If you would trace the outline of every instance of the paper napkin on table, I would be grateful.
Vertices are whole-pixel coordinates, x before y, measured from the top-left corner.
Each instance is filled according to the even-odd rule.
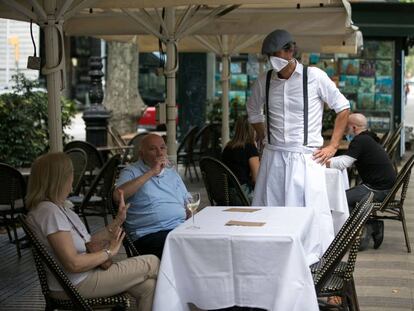
[[[249,213],[261,210],[262,209],[256,208],[229,208],[222,211],[231,212],[247,212]]]
[[[242,221],[230,220],[224,225],[229,226],[245,226],[256,227],[260,227],[266,224],[264,223],[266,222],[256,222]]]

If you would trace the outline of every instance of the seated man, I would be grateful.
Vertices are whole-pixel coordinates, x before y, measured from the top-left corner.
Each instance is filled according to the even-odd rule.
[[[390,160],[387,154],[383,148],[379,143],[379,139],[376,134],[367,130],[367,120],[365,116],[358,113],[354,113],[349,116],[347,127],[347,134],[353,138],[348,149],[344,155],[331,158],[327,163],[327,167],[337,168],[341,170],[352,166],[354,162],[362,180],[361,184],[347,190],[346,193],[349,207],[351,211],[361,199],[371,191],[374,193],[374,200],[380,202],[386,197],[396,180],[396,173]],[[374,240],[374,248],[376,249],[382,244],[384,227],[383,222],[378,220],[369,220],[367,223],[365,233],[361,241],[361,249],[367,248],[371,235]]]
[[[167,148],[163,138],[155,134],[148,134],[141,142],[139,153],[139,160],[123,169],[116,184],[117,189],[123,189],[125,200],[132,205],[128,210],[125,223],[125,227],[128,233],[134,241],[135,246],[141,255],[146,254],[153,254],[161,258],[165,240],[169,232],[183,222],[187,217],[187,212],[185,206],[185,201],[188,196],[188,192],[181,178],[174,168],[166,168],[167,161]],[[114,191],[113,195],[115,200],[118,201],[118,191]]]

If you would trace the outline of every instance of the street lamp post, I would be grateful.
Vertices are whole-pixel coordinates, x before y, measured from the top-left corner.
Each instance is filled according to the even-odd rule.
[[[102,70],[103,66],[101,57],[92,56],[89,60],[90,69],[89,74],[91,80],[91,84],[89,92],[89,97],[91,104],[89,108],[83,112],[83,117],[86,127],[86,141],[96,146],[107,146],[107,131],[108,119],[110,118],[111,114],[102,104],[104,96],[102,81],[103,74]]]

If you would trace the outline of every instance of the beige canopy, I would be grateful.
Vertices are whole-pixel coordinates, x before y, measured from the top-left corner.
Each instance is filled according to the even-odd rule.
[[[236,4],[230,0],[61,0],[0,0],[0,17],[27,21],[32,20],[45,30],[46,66],[41,70],[47,77],[49,108],[49,130],[51,151],[62,150],[62,132],[59,96],[64,84],[61,80],[64,75],[64,67],[63,29],[67,34],[86,35],[152,35],[162,40],[167,49],[167,64],[165,71],[167,78],[167,117],[168,143],[169,153],[173,158],[176,152],[175,139],[175,96],[176,48],[184,38],[193,35],[198,35],[197,40],[212,47],[212,40],[205,36],[221,35],[215,50],[226,57],[242,47],[247,48],[246,42],[229,49],[229,35],[238,37],[249,34],[255,39],[249,39],[250,46],[259,41],[261,36],[276,28],[286,28],[296,37],[299,45],[301,36],[314,38],[311,43],[321,46],[344,47],[355,41],[357,28],[352,26],[349,3],[345,0],[278,0],[238,0]],[[223,125],[223,134],[228,137],[228,126]],[[229,116],[224,113],[222,119],[227,120]]]

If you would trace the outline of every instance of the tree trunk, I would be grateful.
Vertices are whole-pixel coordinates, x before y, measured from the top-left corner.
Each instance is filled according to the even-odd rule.
[[[137,121],[141,114],[144,103],[138,91],[138,74],[139,68],[137,46],[135,43],[130,43],[108,42],[108,49],[106,89],[105,95],[104,104],[107,109],[112,111],[112,116],[109,121],[109,125],[115,128],[121,134],[136,132]]]

